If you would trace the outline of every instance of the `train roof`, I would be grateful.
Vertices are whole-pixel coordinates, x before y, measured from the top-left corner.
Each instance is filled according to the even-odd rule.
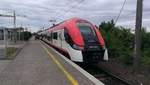
[[[76,17],[69,19],[59,23],[47,29],[50,31],[57,28],[63,28],[67,26],[68,24],[77,22],[78,21],[83,21],[87,22],[89,21]]]
[[[82,35],[79,29],[77,29],[78,27],[77,26],[78,21],[79,22],[83,23],[81,22],[86,22],[90,24],[91,24],[92,28],[96,30],[96,34],[100,37],[98,37],[100,42],[101,42],[101,45],[104,45],[104,41],[101,35],[98,30],[99,29],[96,29],[95,25],[94,25],[88,21],[77,17],[76,17],[69,19],[62,22],[52,27],[51,27],[46,31],[45,32],[45,33],[54,31],[58,30],[63,29],[67,30],[69,35],[70,35],[74,42],[75,43],[80,46],[84,46],[84,41],[82,37]]]

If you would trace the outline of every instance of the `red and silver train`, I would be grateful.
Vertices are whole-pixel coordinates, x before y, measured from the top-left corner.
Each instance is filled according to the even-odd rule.
[[[91,62],[96,63],[100,61],[101,60],[108,60],[108,58],[107,49],[106,49],[104,40],[101,34],[96,26],[96,25],[91,24],[90,22],[79,18],[74,18],[67,20],[61,23],[49,28],[39,33],[38,35],[40,35],[40,39],[41,39],[46,42],[53,47],[54,47],[68,54],[70,59],[75,62]]]

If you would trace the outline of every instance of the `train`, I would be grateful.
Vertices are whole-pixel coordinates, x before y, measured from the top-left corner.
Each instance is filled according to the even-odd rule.
[[[64,21],[49,28],[38,33],[39,39],[40,39],[48,44],[53,47],[57,49],[58,49],[64,53],[68,54],[69,56],[68,58],[73,61],[75,62],[88,63],[97,63],[101,61],[107,61],[108,59],[108,54],[104,39],[103,38],[100,31],[99,30],[97,26],[88,21],[87,20],[76,17],[69,19]]]

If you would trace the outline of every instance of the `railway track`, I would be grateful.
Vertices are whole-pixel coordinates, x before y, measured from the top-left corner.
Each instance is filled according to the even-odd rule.
[[[112,73],[108,71],[102,67],[97,66],[99,65],[93,64],[85,64],[81,63],[83,64],[79,63],[75,63],[77,64],[82,68],[91,74],[99,80],[101,81],[106,85],[135,85],[131,83],[126,80],[125,80],[121,78],[116,75],[115,75]],[[53,48],[65,56],[70,56],[66,54],[65,54],[61,51],[55,48]],[[47,42],[43,41],[45,43],[49,45]]]
[[[91,65],[87,64],[89,65],[85,64],[78,64],[78,65],[91,74],[99,80],[101,81],[106,85],[133,85],[133,84],[115,75],[114,75],[110,72],[106,71],[106,69],[102,69],[98,66],[97,65],[93,65],[89,64]]]

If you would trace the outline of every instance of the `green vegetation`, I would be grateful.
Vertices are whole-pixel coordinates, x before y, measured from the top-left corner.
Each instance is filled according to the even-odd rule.
[[[116,27],[113,20],[112,21],[106,22],[102,22],[100,26],[99,26],[106,43],[106,45],[108,49],[109,53],[109,57],[118,59],[119,60],[124,63],[124,64],[129,65],[133,63],[133,57],[134,41],[134,35],[129,28],[120,27]],[[142,44],[141,48],[142,52],[141,63],[145,65],[150,65],[150,32],[146,32],[146,31],[143,27],[142,30]]]
[[[20,33],[20,38],[21,40],[28,41],[32,36],[31,32],[25,31]],[[19,31],[17,34],[17,40],[19,40]]]
[[[6,58],[9,59],[13,59],[14,56],[12,55],[16,52],[17,48],[12,47],[8,47],[6,53]]]
[[[142,35],[141,50],[142,48],[142,56],[141,60],[142,64],[146,65],[150,65],[150,32],[146,32],[146,31],[143,27],[142,31],[141,35],[142,33]]]
[[[31,32],[25,31],[20,33],[20,38],[19,36],[19,32],[16,33],[16,40],[22,39],[20,40],[24,41],[28,41],[32,36]],[[18,48],[19,50],[19,48],[12,47],[8,47],[6,51],[6,59],[14,59],[15,56],[13,56],[14,52],[15,54]]]

